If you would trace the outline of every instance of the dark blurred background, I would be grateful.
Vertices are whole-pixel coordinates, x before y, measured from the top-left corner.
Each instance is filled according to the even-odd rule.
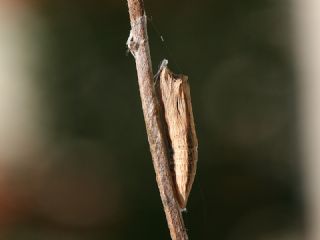
[[[49,1],[4,1],[0,2],[2,23],[0,27],[0,44],[7,52],[0,57],[0,71],[8,73],[0,75],[1,101],[0,148],[0,239],[19,240],[75,240],[170,239],[156,183],[144,125],[133,57],[125,51],[130,28],[126,1]],[[302,240],[304,217],[296,123],[296,95],[289,5],[288,1],[262,0],[228,1],[222,0],[144,1],[149,21],[149,35],[154,72],[163,58],[168,58],[171,69],[189,76],[199,147],[198,171],[188,205],[188,211],[184,216],[190,239],[247,240]]]

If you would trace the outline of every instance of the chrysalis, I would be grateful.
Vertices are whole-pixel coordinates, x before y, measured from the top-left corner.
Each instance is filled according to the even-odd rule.
[[[198,157],[198,143],[196,134],[191,102],[190,89],[188,82],[188,77],[184,75],[178,75],[171,72],[167,66],[167,60],[164,60],[157,75],[157,82],[156,86],[160,103],[162,106],[163,117],[164,119],[169,140],[168,145],[171,153],[170,156],[170,164],[173,180],[175,185],[177,200],[182,210],[186,207],[187,202],[192,186],[196,172],[196,168]]]

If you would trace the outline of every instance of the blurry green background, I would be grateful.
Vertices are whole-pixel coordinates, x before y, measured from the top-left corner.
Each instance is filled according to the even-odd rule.
[[[35,240],[75,240],[170,239],[157,187],[146,135],[138,89],[134,60],[126,51],[126,42],[130,30],[126,1],[50,1],[42,2],[15,1],[12,14],[21,18],[23,34],[32,38],[26,47],[37,56],[32,68],[40,104],[38,109],[41,143],[14,163],[1,168],[7,173],[1,182],[0,203],[0,239]],[[199,141],[199,158],[197,175],[188,204],[188,211],[184,216],[190,239],[247,240],[294,240],[302,238],[303,226],[303,204],[296,125],[296,104],[295,79],[291,42],[290,7],[287,1],[261,0],[228,1],[220,0],[150,1],[144,0],[149,20],[149,36],[154,72],[163,58],[168,58],[170,67],[177,73],[183,73],[189,76],[196,127]]]

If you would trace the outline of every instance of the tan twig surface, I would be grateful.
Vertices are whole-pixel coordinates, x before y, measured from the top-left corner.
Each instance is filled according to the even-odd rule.
[[[128,0],[128,5],[130,17],[131,29],[130,35],[127,44],[129,49],[135,58],[140,94],[149,143],[156,175],[157,182],[159,189],[172,240],[187,240],[188,238],[179,206],[176,200],[169,166],[169,162],[167,150],[167,140],[160,114],[159,105],[154,87],[152,68],[147,31],[147,20],[142,0]]]

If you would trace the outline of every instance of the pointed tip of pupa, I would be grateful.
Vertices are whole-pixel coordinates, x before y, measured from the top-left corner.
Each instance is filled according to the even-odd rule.
[[[186,207],[189,195],[189,192],[186,191],[186,189],[182,189],[182,192],[181,190],[180,192],[181,189],[178,189],[178,194],[177,192],[178,198],[177,197],[180,209],[186,209]]]

